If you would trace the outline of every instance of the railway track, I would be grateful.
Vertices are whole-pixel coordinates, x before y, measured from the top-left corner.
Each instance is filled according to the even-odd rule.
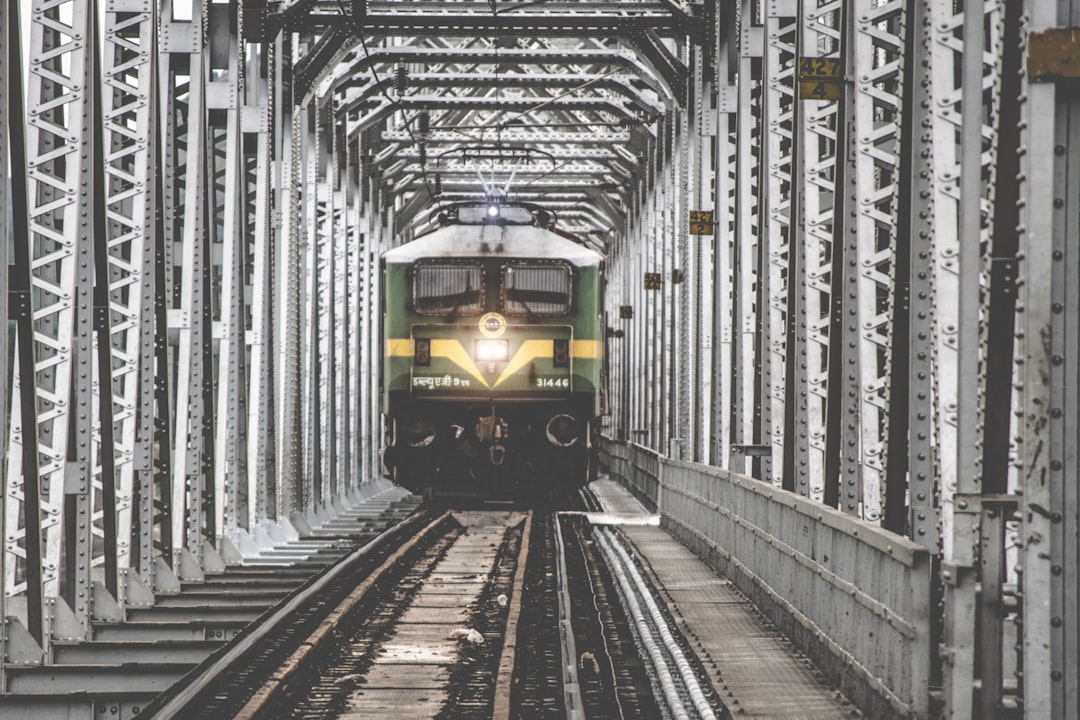
[[[502,510],[416,515],[370,543],[276,611],[260,630],[242,638],[192,673],[186,686],[155,702],[153,718],[301,718],[308,720],[395,718],[575,718],[608,719],[650,717],[714,719],[723,716],[688,653],[614,531],[592,526],[583,515]]]

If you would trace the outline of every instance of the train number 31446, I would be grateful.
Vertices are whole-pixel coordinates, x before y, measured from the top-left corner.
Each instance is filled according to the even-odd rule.
[[[536,378],[535,383],[536,387],[550,388],[565,388],[569,387],[569,378]]]

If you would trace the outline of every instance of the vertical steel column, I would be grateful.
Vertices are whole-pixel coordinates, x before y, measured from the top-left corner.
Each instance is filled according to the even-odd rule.
[[[74,276],[70,294],[74,299],[71,351],[71,384],[68,411],[77,413],[73,422],[69,414],[64,491],[62,570],[60,595],[68,604],[84,632],[89,628],[91,593],[91,564],[94,558],[94,507],[98,499],[92,476],[97,448],[94,442],[95,418],[98,409],[94,400],[95,355],[93,346],[95,331],[95,248],[97,237],[105,228],[97,208],[103,206],[104,195],[101,191],[100,83],[98,73],[98,30],[96,1],[87,0],[82,8],[84,49],[81,65],[81,92],[84,96],[79,117],[79,152],[83,160],[79,165],[79,222],[73,242],[75,253]],[[72,115],[67,118],[70,130],[77,117]],[[53,605],[54,621],[59,606]]]
[[[691,330],[694,313],[691,290],[696,275],[687,224],[690,198],[695,189],[689,178],[693,170],[691,163],[691,150],[695,140],[696,126],[688,110],[696,107],[696,102],[690,99],[685,109],[673,118],[676,147],[672,156],[673,176],[672,190],[677,195],[670,204],[676,249],[672,272],[672,299],[676,316],[673,337],[675,356],[673,367],[677,389],[673,411],[672,435],[678,449],[672,449],[671,454],[679,459],[692,460],[694,453],[694,434],[691,428],[693,413],[693,399],[697,386],[692,373],[692,358],[696,353],[696,339]]]
[[[661,327],[659,352],[662,371],[662,388],[660,401],[661,417],[660,432],[656,449],[662,453],[673,455],[672,443],[678,428],[676,405],[678,401],[677,386],[679,355],[677,345],[678,292],[673,281],[673,271],[677,266],[680,234],[676,228],[674,216],[677,203],[672,195],[681,189],[677,184],[677,157],[679,141],[678,120],[673,109],[669,108],[665,114],[661,128],[663,153],[659,171],[660,181],[656,187],[657,225],[664,238],[660,248],[659,266],[663,283],[660,295],[661,307]]]
[[[15,290],[20,298],[16,385],[21,390],[22,417],[13,419],[8,468],[8,550],[24,557],[24,582],[14,584],[14,562],[7,568],[9,592],[27,592],[30,629],[40,643],[44,638],[41,617],[43,595],[55,595],[60,589],[60,569],[77,571],[64,582],[67,599],[81,598],[83,609],[89,596],[90,468],[69,458],[69,430],[84,440],[85,459],[89,461],[91,362],[89,343],[93,306],[90,257],[92,218],[88,195],[92,157],[88,142],[93,106],[87,107],[89,37],[91,16],[85,1],[41,0],[32,5],[29,78],[27,135],[11,162],[22,167],[22,149],[27,150],[29,232],[16,234]],[[81,511],[84,532],[73,538],[74,551],[86,554],[64,557],[62,533]],[[25,526],[17,531],[17,511],[12,500],[22,501]],[[13,197],[17,224],[21,221],[21,198]],[[72,399],[79,403],[77,422],[72,422]],[[82,342],[81,354],[73,349],[77,333]],[[83,259],[83,272],[78,272],[77,251]],[[20,194],[24,188],[17,177],[13,186]],[[33,461],[24,466],[24,454],[34,454]],[[64,503],[70,491],[71,507]],[[82,363],[76,378],[75,363]]]
[[[860,447],[860,397],[862,393],[859,345],[859,259],[860,231],[859,214],[858,131],[874,118],[859,123],[859,110],[867,110],[860,101],[859,83],[844,83],[837,129],[837,161],[835,170],[834,227],[831,262],[831,305],[828,386],[825,503],[850,514],[861,515],[863,491],[859,461]],[[854,80],[853,75],[863,70],[858,61],[869,63],[872,59],[858,52],[860,44],[856,23],[856,10],[852,3],[843,3],[840,14],[842,31],[840,45],[841,64],[847,80]]]
[[[187,100],[184,121],[184,196],[171,198],[182,210],[182,236],[174,239],[181,241],[179,307],[170,320],[170,327],[178,330],[173,481],[172,493],[173,553],[178,556],[186,550],[191,552],[196,561],[201,561],[203,527],[213,519],[203,517],[203,506],[207,496],[205,427],[211,408],[206,407],[208,371],[206,360],[207,343],[212,342],[208,325],[206,281],[210,270],[207,230],[208,196],[206,109],[206,85],[204,15],[206,10],[203,0],[193,0],[191,23],[163,18],[163,37],[167,40],[166,52],[175,53],[174,62],[187,61]],[[170,86],[172,93],[182,89]],[[174,570],[181,566],[174,560]]]
[[[318,420],[321,406],[317,400],[320,379],[318,361],[318,249],[317,130],[316,108],[310,104],[296,108],[301,119],[300,148],[301,187],[295,189],[300,199],[300,228],[301,254],[300,275],[303,285],[300,304],[300,339],[299,348],[302,373],[301,439],[303,450],[303,475],[297,481],[303,499],[301,505],[304,511],[315,508],[321,499],[321,487]]]
[[[939,506],[941,510],[943,556],[952,557],[954,496],[956,490],[957,466],[957,418],[959,294],[958,260],[959,244],[957,232],[959,217],[957,177],[959,173],[958,135],[960,91],[956,78],[963,45],[954,38],[963,28],[963,16],[938,3],[931,3],[933,38],[930,61],[932,77],[934,194],[933,205],[935,253],[932,282],[934,290],[934,365],[933,372],[936,424],[936,452],[939,482]]]
[[[300,143],[302,132],[302,112],[293,106],[290,98],[281,97],[280,121],[282,157],[280,206],[282,211],[280,263],[277,272],[278,281],[284,283],[283,308],[278,312],[279,330],[278,364],[283,377],[277,406],[281,454],[279,462],[278,515],[284,517],[303,511],[303,499],[300,491],[304,470],[303,454],[302,389],[303,365],[301,356],[303,291],[303,228],[300,201],[302,184]],[[290,73],[295,41],[290,37],[285,42],[277,67],[276,84],[283,91]]]
[[[785,272],[792,253],[792,167],[795,78],[797,65],[797,5],[793,0],[768,4],[765,34],[766,45],[764,78],[765,96],[763,125],[768,141],[762,145],[762,165],[768,172],[762,206],[763,239],[761,257],[763,351],[761,391],[764,422],[761,443],[770,446],[767,467],[763,468],[763,478],[781,485],[787,443],[795,440],[785,438],[786,397],[785,378],[787,352],[795,352],[795,347],[787,342],[789,318],[787,300],[791,291],[798,286],[790,272]]]
[[[1080,106],[1074,78],[1057,79],[1036,69],[1075,48],[1075,38],[1065,42],[1066,29],[1080,25],[1080,4],[1074,0],[1026,3],[1028,63],[1021,85],[1021,226],[1020,247],[1022,282],[1019,295],[1018,354],[1022,361],[1019,388],[1022,417],[1020,454],[1023,589],[1022,696],[1027,717],[1070,718],[1080,713],[1078,669],[1078,583],[1080,548],[1078,541],[1078,427],[1078,346],[1075,332],[1080,314],[1080,275],[1076,239],[1080,231],[1077,185],[1080,180]]]
[[[152,302],[143,321],[143,363],[141,367],[143,413],[152,412],[149,455],[150,467],[149,477],[143,476],[139,486],[139,569],[145,579],[156,587],[155,570],[157,555],[164,560],[172,557],[172,448],[172,379],[174,375],[169,359],[168,322],[168,269],[171,264],[165,218],[164,168],[169,164],[164,158],[162,137],[166,129],[162,127],[154,135],[152,174],[154,189],[153,241],[147,252],[146,264],[153,277]],[[160,89],[163,84],[159,82],[152,101],[157,111]],[[155,62],[155,78],[160,80],[160,71]],[[146,358],[148,341],[150,345],[150,358]],[[169,123],[162,119],[160,123],[166,127]]]
[[[329,329],[332,290],[328,278],[332,262],[330,250],[332,239],[332,200],[328,174],[328,147],[326,127],[326,110],[316,99],[311,101],[312,127],[310,132],[315,144],[309,148],[308,166],[311,170],[306,187],[310,196],[308,207],[312,209],[309,226],[312,291],[309,297],[310,309],[312,366],[314,370],[311,400],[314,404],[310,414],[309,436],[312,440],[311,452],[313,460],[314,499],[315,507],[322,508],[331,496],[332,480],[332,437],[333,433],[328,386],[332,374]]]
[[[908,227],[910,248],[909,329],[908,338],[897,338],[898,342],[908,342],[909,357],[908,378],[908,423],[906,471],[908,488],[908,520],[911,538],[922,544],[933,554],[939,554],[939,511],[937,505],[937,478],[933,444],[935,436],[934,357],[934,321],[935,309],[933,284],[936,253],[934,149],[932,132],[933,100],[931,89],[932,32],[931,0],[916,0],[911,7],[910,34],[907,39],[906,71],[910,76],[905,83],[914,91],[907,97],[910,116],[903,121],[910,127],[911,145],[903,149],[911,156]],[[890,458],[903,452],[900,446],[889,446]],[[899,383],[899,377],[894,373],[894,383]]]
[[[758,281],[757,252],[761,238],[757,214],[762,170],[755,150],[761,138],[761,121],[764,88],[761,80],[764,43],[763,29],[755,12],[755,3],[744,0],[740,22],[738,98],[737,122],[736,195],[733,301],[732,433],[733,444],[730,468],[736,472],[745,473],[749,468],[743,448],[756,443],[753,435],[758,413],[755,405],[757,365],[756,360],[758,328],[757,317],[763,308],[758,307],[754,289]]]
[[[321,141],[321,159],[320,202],[322,206],[320,251],[324,257],[320,271],[323,281],[320,293],[324,298],[323,305],[325,309],[320,320],[323,352],[324,364],[322,404],[325,409],[323,429],[324,437],[325,498],[335,502],[339,492],[340,440],[338,393],[339,370],[338,365],[340,347],[338,343],[337,325],[340,314],[338,308],[340,297],[337,280],[340,263],[338,256],[339,247],[338,216],[340,204],[335,150],[336,134],[333,129],[333,115],[331,107],[324,107],[326,116],[320,125]]]
[[[800,444],[795,453],[795,465],[798,478],[794,490],[819,501],[825,496],[826,452],[830,429],[827,425],[827,402],[830,392],[829,379],[830,322],[832,310],[831,265],[834,249],[834,229],[839,227],[834,218],[835,175],[842,152],[838,146],[839,110],[837,101],[801,100],[798,114],[795,190],[800,204],[793,242],[802,264],[797,282],[804,283],[805,328],[802,327],[802,312],[796,318],[796,345],[805,337],[805,363],[801,347],[796,354],[797,404],[794,415],[794,425],[800,440],[805,430],[808,440],[806,452]],[[838,58],[841,27],[841,3],[836,0],[800,0],[799,57],[823,57]],[[801,406],[805,392],[805,412]],[[804,460],[807,470],[804,482]]]
[[[336,293],[334,283],[335,257],[335,215],[333,175],[333,135],[329,127],[331,112],[316,99],[312,103],[316,109],[315,130],[316,135],[315,206],[313,236],[315,240],[313,273],[316,284],[314,298],[318,308],[317,314],[313,319],[313,346],[316,352],[315,365],[318,369],[318,383],[316,389],[318,400],[317,420],[319,429],[317,446],[320,505],[325,505],[333,500],[335,488],[336,458],[335,405],[331,399],[335,380],[335,363],[334,330]]]
[[[185,186],[185,165],[181,156],[187,133],[186,95],[188,84],[181,84],[180,75],[187,72],[185,51],[190,51],[190,42],[185,42],[179,26],[171,21],[173,13],[171,0],[163,0],[159,9],[158,25],[157,68],[159,121],[161,129],[154,152],[160,164],[155,180],[159,211],[155,219],[154,272],[154,395],[155,412],[152,508],[152,532],[156,538],[154,553],[160,556],[142,558],[143,572],[158,587],[160,583],[156,575],[159,562],[167,569],[174,561],[174,531],[184,507],[174,505],[178,480],[174,473],[177,451],[174,447],[178,380],[176,370],[178,353],[170,338],[177,311],[175,248],[181,245],[183,229],[183,215],[178,209]],[[175,26],[179,32],[169,32]]]
[[[694,462],[701,462],[704,455],[703,445],[702,400],[709,395],[707,377],[702,374],[702,351],[710,347],[703,323],[706,304],[704,299],[702,235],[688,236],[684,288],[686,343],[684,393],[681,398],[685,413],[683,418],[684,458]],[[706,209],[710,207],[705,201],[703,164],[709,161],[707,149],[712,128],[706,117],[706,111],[713,86],[712,78],[704,75],[708,51],[699,46],[688,47],[691,83],[684,155],[687,177],[686,201],[682,203],[683,213],[675,220],[683,227],[682,232],[688,233],[686,225],[689,209]]]
[[[100,380],[95,391],[101,404],[102,483],[116,482],[116,561],[120,567],[132,566],[130,557],[137,543],[139,560],[153,555],[150,543],[153,412],[153,320],[154,286],[153,257],[156,202],[153,172],[156,128],[154,67],[157,27],[155,10],[150,0],[127,0],[111,3],[105,13],[104,85],[105,179],[108,237],[99,239],[98,281],[107,283],[110,335],[98,336]],[[106,573],[106,586],[115,597],[118,585],[114,571]],[[115,471],[109,470],[109,461],[114,458]],[[142,503],[136,511],[134,497]],[[115,443],[115,455],[108,445]],[[138,522],[132,514],[140,511]],[[111,385],[111,396],[104,391]],[[142,532],[132,533],[137,525]]]
[[[365,458],[368,468],[375,466],[381,474],[383,468],[379,467],[379,450],[382,445],[383,425],[378,408],[381,397],[381,388],[377,381],[382,375],[383,358],[374,348],[380,347],[381,311],[377,311],[380,300],[377,294],[376,278],[380,263],[374,231],[373,184],[370,162],[363,162],[361,168],[360,185],[363,235],[364,317],[368,319],[365,323],[364,340],[367,349],[364,356],[368,358],[366,372],[368,377],[364,397],[368,403],[364,409],[369,428],[374,432],[379,431],[379,442],[370,442],[366,445],[367,453]]]
[[[0,581],[5,597],[10,598],[21,593],[26,594],[26,611],[18,614],[40,645],[44,639],[43,605],[44,585],[42,555],[42,521],[40,459],[37,452],[22,452],[23,447],[38,448],[39,423],[36,382],[33,314],[31,304],[32,268],[29,223],[29,168],[26,157],[28,128],[21,120],[25,115],[21,81],[6,85],[10,115],[20,119],[8,126],[11,175],[12,235],[14,261],[9,277],[10,316],[16,321],[15,364],[12,369],[12,392],[10,435],[4,437],[7,460],[4,478],[4,508],[7,533],[1,539],[5,556],[4,575]],[[8,77],[22,78],[21,24],[18,5],[8,5],[10,24],[7,29],[7,51]]]
[[[851,25],[854,30],[854,123],[851,147],[857,148],[854,163],[854,188],[857,199],[856,217],[845,216],[845,227],[855,229],[855,255],[844,258],[854,282],[848,284],[855,292],[855,301],[845,292],[845,346],[856,343],[858,375],[849,378],[847,391],[856,390],[857,412],[854,419],[859,430],[854,449],[845,442],[845,486],[852,477],[858,482],[861,506],[848,509],[875,523],[881,519],[883,458],[888,429],[887,389],[890,385],[890,321],[893,303],[893,258],[896,247],[896,202],[899,178],[901,96],[905,69],[903,58],[903,7],[899,4],[880,4],[862,0],[855,3]],[[845,358],[845,373],[850,374],[850,365]],[[857,467],[850,466],[854,457]]]
[[[997,619],[980,616],[975,605],[982,511],[980,470],[982,443],[980,371],[984,337],[980,315],[985,229],[989,224],[984,176],[993,184],[993,172],[986,169],[984,160],[996,151],[993,114],[996,110],[996,68],[987,73],[985,58],[988,13],[996,12],[997,3],[971,2],[956,16],[936,7],[935,29],[938,33],[932,58],[933,94],[940,113],[935,119],[934,156],[938,162],[938,191],[934,205],[937,239],[942,240],[935,290],[939,338],[937,368],[939,411],[943,550],[942,577],[945,585],[944,666],[945,703],[948,713],[964,712],[974,703],[976,641],[1000,648],[1000,625]],[[1001,29],[991,20],[989,50],[994,53]],[[997,578],[988,578],[983,592],[993,592]],[[987,89],[991,90],[990,113],[986,107]],[[992,152],[983,151],[987,138]]]
[[[357,354],[357,411],[359,415],[359,481],[366,481],[373,472],[378,474],[377,462],[378,450],[381,446],[381,434],[380,417],[377,411],[379,396],[374,381],[380,377],[382,358],[376,347],[382,348],[380,343],[372,344],[380,312],[376,311],[371,292],[372,286],[372,255],[370,247],[370,234],[365,226],[367,213],[362,145],[359,140],[352,146],[354,156],[349,165],[355,169],[349,174],[352,186],[358,256],[357,313],[358,317]]]
[[[647,292],[643,291],[647,315],[646,332],[643,336],[644,349],[644,367],[648,370],[645,379],[643,416],[644,422],[642,427],[648,431],[642,443],[654,449],[658,448],[663,437],[661,427],[663,394],[662,389],[663,372],[662,363],[662,304],[658,298],[662,291],[655,290]],[[656,208],[658,178],[661,172],[663,141],[662,132],[658,132],[649,161],[648,185],[643,199],[644,207],[643,220],[638,230],[638,243],[642,248],[643,271],[663,271],[657,260],[657,245],[663,245],[657,242],[654,235],[657,230],[658,222]],[[638,282],[643,283],[643,272]]]
[[[8,311],[8,296],[10,267],[6,251],[0,263],[0,358],[0,459],[0,479],[6,480],[7,474],[6,462],[8,445],[9,396],[8,387],[10,370],[8,361],[10,317]],[[9,13],[7,3],[0,3],[0,167],[9,167],[8,147],[12,137],[9,131],[9,80],[10,74],[9,51],[13,46],[16,52],[21,52],[19,45],[20,29],[18,25],[18,12]],[[7,490],[6,482],[0,485],[0,618],[8,622],[6,568],[9,561],[6,542]],[[0,634],[0,693],[6,692],[5,660],[8,656],[6,646],[8,633],[6,627]],[[0,222],[0,248],[9,248],[12,229],[6,214]],[[0,184],[0,208],[13,208],[8,189],[10,183],[6,180]],[[22,174],[22,168],[13,168],[14,173]],[[15,122],[22,122],[20,117]]]
[[[371,301],[377,312],[373,313],[374,323],[370,354],[373,358],[372,387],[372,406],[371,411],[373,419],[379,417],[379,398],[381,391],[380,381],[381,377],[378,349],[382,347],[381,340],[383,330],[382,293],[381,252],[390,247],[387,227],[389,218],[385,217],[382,211],[386,206],[386,199],[379,182],[374,182],[373,186],[374,192],[371,215],[373,222],[372,231],[369,237],[371,252]],[[377,469],[381,460],[380,455],[373,449],[372,463]]]
[[[731,67],[730,57],[737,44],[735,13],[741,13],[741,5],[735,8],[725,4],[718,7],[714,31],[717,39],[716,65],[717,83],[716,141],[714,151],[716,180],[714,197],[715,217],[715,232],[712,249],[713,277],[712,304],[712,389],[710,415],[710,464],[729,468],[731,431],[730,425],[732,344],[732,287],[731,264],[735,225],[734,221],[735,175],[736,170],[734,133],[736,124],[737,93],[734,81],[736,68]]]
[[[245,102],[242,113],[245,132],[251,133],[255,141],[254,219],[252,227],[252,295],[250,343],[250,369],[248,389],[247,452],[249,513],[245,527],[250,527],[260,519],[276,519],[276,487],[277,483],[275,394],[277,383],[275,344],[277,337],[275,319],[278,306],[277,243],[280,224],[275,222],[275,159],[281,157],[277,143],[276,118],[280,101],[270,89],[275,88],[277,50],[281,39],[249,47],[249,69],[245,74]]]
[[[642,230],[647,227],[645,194],[650,177],[645,177],[636,204],[634,230],[631,236],[631,245],[634,249],[633,260],[630,266],[629,284],[634,298],[634,339],[633,376],[634,421],[631,427],[631,437],[638,443],[648,444],[649,423],[652,419],[649,414],[649,401],[652,395],[652,355],[650,351],[652,334],[651,297],[645,290],[642,281],[649,262],[649,248],[648,237]],[[646,164],[651,163],[651,159],[647,159]]]
[[[217,376],[211,387],[215,389],[213,489],[216,498],[212,541],[229,529],[239,526],[248,513],[248,487],[245,458],[241,448],[241,435],[246,414],[244,387],[247,379],[245,288],[247,221],[247,187],[244,158],[241,110],[245,93],[241,43],[243,18],[238,5],[211,4],[207,9],[209,34],[206,45],[210,64],[206,92],[210,142],[211,224],[213,254],[207,270],[213,279],[211,295],[214,348],[217,359],[216,366],[206,369]]]
[[[364,248],[364,275],[366,308],[365,319],[367,350],[365,354],[369,359],[365,414],[367,415],[372,438],[368,443],[367,471],[376,477],[382,474],[380,443],[375,440],[375,434],[381,426],[380,406],[381,396],[382,359],[380,355],[383,317],[381,294],[381,264],[379,240],[375,223],[377,212],[375,205],[377,195],[374,190],[374,182],[369,181],[369,192],[364,206],[367,226]]]
[[[347,294],[344,305],[349,347],[346,383],[348,404],[345,410],[350,418],[346,448],[349,461],[346,471],[352,489],[357,489],[366,477],[366,468],[363,460],[365,443],[370,438],[364,425],[364,348],[362,340],[363,326],[370,323],[370,316],[362,313],[365,281],[362,274],[363,254],[358,179],[358,144],[345,133],[343,140],[344,167],[342,171],[344,223],[348,233],[347,274]]]
[[[996,162],[992,163],[996,183],[989,183],[993,199],[987,253],[991,261],[987,280],[984,421],[982,467],[982,494],[995,500],[983,503],[979,565],[981,589],[980,610],[985,621],[977,667],[981,683],[978,710],[992,720],[1000,707],[1016,703],[1016,657],[1018,616],[1012,597],[1020,575],[1017,560],[1018,539],[1015,511],[1020,499],[1011,494],[1017,486],[1015,435],[1022,419],[1014,416],[1014,380],[1019,377],[1015,363],[1016,304],[1019,230],[1021,138],[1020,111],[1023,22],[1023,3],[1004,3],[998,20],[1000,27],[1000,93]]]

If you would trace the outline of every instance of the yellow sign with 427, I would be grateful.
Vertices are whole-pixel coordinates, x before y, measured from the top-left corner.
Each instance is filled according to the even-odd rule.
[[[840,58],[818,57],[801,57],[799,61],[798,74],[800,99],[823,100],[840,100],[842,93],[843,82],[841,62]]]

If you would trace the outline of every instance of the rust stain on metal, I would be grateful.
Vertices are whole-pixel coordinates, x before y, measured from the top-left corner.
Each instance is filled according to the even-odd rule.
[[[1055,28],[1031,33],[1028,42],[1028,74],[1032,80],[1050,80],[1062,78],[1080,78],[1080,28]]]

